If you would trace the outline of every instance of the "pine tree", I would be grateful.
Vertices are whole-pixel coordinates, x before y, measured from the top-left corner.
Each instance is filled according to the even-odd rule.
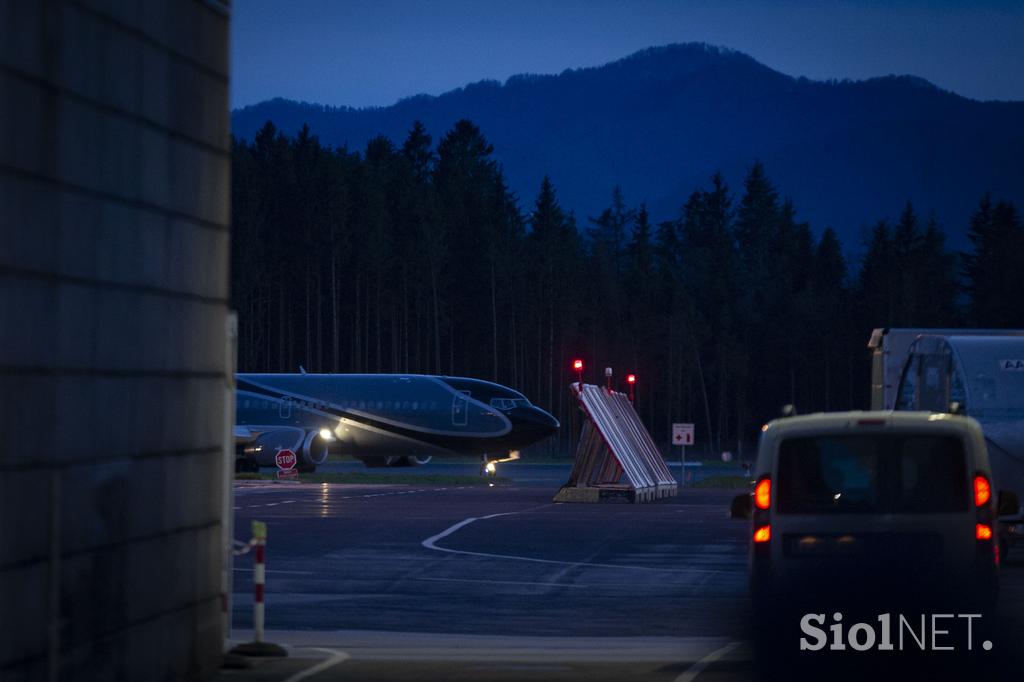
[[[896,321],[895,300],[897,296],[896,285],[896,268],[897,262],[894,256],[893,242],[891,229],[886,221],[882,220],[875,225],[866,244],[858,278],[858,293],[857,298],[860,302],[865,328],[898,326]]]
[[[960,326],[956,306],[957,287],[956,276],[956,256],[947,250],[945,244],[945,234],[933,214],[926,223],[915,260],[916,269],[918,277],[917,308],[914,312],[915,324],[924,327],[951,327]]]
[[[744,193],[737,208],[735,219],[735,238],[739,249],[740,263],[748,284],[755,289],[766,280],[770,264],[773,248],[776,243],[779,219],[778,193],[767,177],[762,163],[758,160],[750,169],[744,181]]]
[[[495,349],[500,342],[502,322],[497,303],[503,235],[510,230],[518,230],[522,223],[514,197],[509,193],[499,166],[492,157],[493,148],[476,125],[467,120],[459,120],[438,145],[438,158],[433,175],[437,221],[447,230],[447,246],[450,262],[457,264],[457,272],[448,270],[441,288],[458,287],[459,295],[450,299],[447,370],[494,377],[499,370]],[[486,310],[487,324],[480,324],[479,315]],[[489,349],[490,353],[479,353],[477,349]]]
[[[810,313],[811,324],[807,325],[806,368],[812,380],[809,409],[826,411],[851,406],[843,398],[843,379],[847,365],[844,355],[850,351],[849,340],[857,334],[857,330],[849,321],[848,293],[845,287],[847,268],[840,243],[833,228],[826,228],[816,246],[809,275]]]
[[[1005,201],[993,206],[991,198],[987,193],[980,201],[978,209],[972,217],[968,235],[973,247],[971,252],[961,254],[962,271],[970,301],[969,316],[974,325],[985,327],[1004,328],[1018,328],[1024,324],[1024,312],[1021,305],[1024,294],[1024,278],[1020,277],[1024,269],[1024,229],[1015,207]]]

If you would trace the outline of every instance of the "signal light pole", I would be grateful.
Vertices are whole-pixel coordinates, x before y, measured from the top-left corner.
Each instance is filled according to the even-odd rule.
[[[582,359],[575,359],[573,362],[573,367],[574,371],[576,371],[578,379],[578,390],[580,394],[582,394],[583,388],[583,381],[582,377],[584,365]]]
[[[634,390],[635,388],[636,378],[635,374],[629,374],[627,377],[627,382],[629,386],[629,399],[631,403],[635,403],[635,395]]]

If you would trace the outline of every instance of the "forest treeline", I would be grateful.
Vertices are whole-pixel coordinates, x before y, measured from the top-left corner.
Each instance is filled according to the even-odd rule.
[[[1024,327],[1024,228],[1014,205],[982,196],[969,226],[970,252],[949,251],[941,225],[908,203],[895,224],[882,219],[867,233],[861,262],[847,263],[836,233],[826,227],[818,238],[756,161],[739,189],[730,188],[719,173],[681,200],[678,218],[654,224],[644,205],[628,207],[617,189],[597,216],[577,216],[560,206],[555,186],[546,177],[531,202],[514,197],[483,133],[471,121],[461,120],[436,143],[417,122],[400,145],[378,136],[359,152],[323,146],[307,127],[291,138],[267,123],[251,141],[233,141],[232,301],[239,314],[239,371],[384,372],[466,375],[513,386],[568,425],[572,358],[583,358],[588,382],[603,383],[604,366],[614,367],[618,387],[628,371],[637,374],[637,408],[657,441],[666,447],[672,421],[695,422],[698,448],[710,453],[750,447],[761,424],[790,402],[802,412],[867,407],[869,387],[868,336],[880,326]],[[565,427],[543,448],[564,454],[571,436]]]

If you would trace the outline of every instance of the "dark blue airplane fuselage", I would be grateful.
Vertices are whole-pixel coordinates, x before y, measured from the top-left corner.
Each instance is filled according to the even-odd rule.
[[[273,374],[239,374],[236,378],[236,424],[239,429],[293,448],[305,449],[307,464],[323,463],[327,450],[314,440],[323,436],[339,451],[369,462],[382,457],[429,457],[438,453],[473,456],[500,455],[521,449],[554,433],[560,424],[550,414],[530,403],[523,394],[496,383],[467,378],[419,375]],[[273,465],[271,447],[257,456],[263,466]]]

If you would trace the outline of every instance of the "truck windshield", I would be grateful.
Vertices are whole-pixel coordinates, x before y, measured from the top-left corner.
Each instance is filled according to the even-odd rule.
[[[842,513],[926,513],[963,512],[967,507],[969,494],[963,444],[959,437],[893,434],[793,437],[780,443],[778,476],[778,513],[809,514]]]

